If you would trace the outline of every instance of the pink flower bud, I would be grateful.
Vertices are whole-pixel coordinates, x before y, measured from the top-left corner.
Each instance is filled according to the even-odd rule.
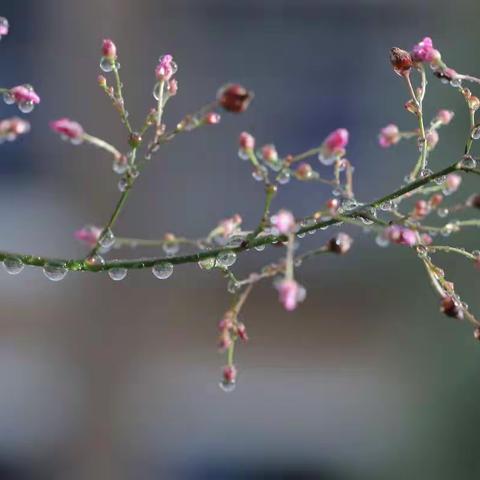
[[[439,122],[444,125],[448,125],[454,117],[454,113],[455,112],[444,109],[443,109],[438,112],[436,117]]]
[[[422,244],[427,246],[432,244],[433,243],[433,239],[432,238],[429,234],[425,233],[420,236]]]
[[[242,217],[238,214],[236,214],[230,218],[225,219],[221,221],[218,225],[217,229],[224,239],[226,239],[232,235],[238,228],[242,222]]]
[[[114,61],[117,57],[117,50],[116,46],[112,40],[110,39],[104,39],[102,45],[102,54],[104,58]]]
[[[434,208],[438,207],[443,201],[443,196],[440,194],[439,193],[432,195],[432,196],[429,200],[430,205]]]
[[[264,145],[261,149],[261,154],[263,158],[266,162],[276,162],[278,159],[278,154],[276,149],[274,145],[270,144],[266,145]]]
[[[4,140],[11,141],[15,140],[17,136],[27,133],[30,129],[30,123],[18,117],[12,117],[14,118],[5,119],[0,121],[0,142],[3,142]]]
[[[244,150],[253,150],[255,147],[255,138],[250,134],[246,132],[242,132],[240,135],[239,140],[239,144],[241,149]]]
[[[244,324],[239,322],[236,326],[236,332],[238,336],[241,340],[245,342],[249,339],[246,328]]]
[[[408,228],[402,226],[396,225],[392,225],[385,230],[384,235],[388,240],[394,243],[411,247],[417,244],[416,233],[412,230]]]
[[[432,39],[429,37],[425,37],[422,41],[415,45],[412,50],[411,55],[414,62],[425,62],[429,63],[433,60],[438,58],[439,52],[434,49]]]
[[[321,147],[321,151],[319,155],[319,159],[322,163],[326,165],[330,165],[334,163],[335,159],[341,157],[345,152],[345,147],[347,146],[349,139],[349,131],[343,128],[339,128],[328,135],[328,136],[324,141]]]
[[[106,76],[100,75],[97,78],[97,82],[99,86],[103,88],[107,86],[107,81],[105,77]]]
[[[412,58],[408,52],[397,47],[395,47],[390,49],[390,62],[394,70],[394,72],[401,76],[407,76],[409,73],[412,66]]]
[[[218,348],[223,351],[224,350],[228,349],[233,343],[233,341],[230,334],[228,330],[223,330],[220,336],[218,344]]]
[[[234,384],[236,381],[237,375],[237,371],[234,365],[228,365],[223,368],[223,376],[222,374],[223,379],[223,383],[229,385]]]
[[[283,307],[288,311],[293,311],[297,307],[298,303],[304,301],[306,294],[304,287],[299,284],[294,280],[290,280],[284,279],[276,285],[279,295],[279,300]]]
[[[9,90],[9,93],[13,98],[16,103],[23,103],[40,104],[40,98],[33,89],[30,85],[20,85],[14,87]]]
[[[97,243],[99,239],[102,232],[102,229],[96,226],[92,225],[88,225],[78,230],[74,233],[74,237],[81,242],[93,248]]]
[[[460,320],[462,320],[464,316],[464,313],[462,308],[457,300],[450,296],[445,296],[441,302],[441,311],[447,316]]]
[[[293,215],[290,211],[282,209],[276,214],[271,217],[271,224],[280,234],[285,235],[294,232],[296,228],[296,224],[295,219]]]
[[[326,206],[332,216],[336,215],[340,204],[339,200],[335,198],[332,198],[328,200],[327,199]]]
[[[219,114],[215,112],[208,112],[204,117],[204,123],[210,125],[218,124],[219,123],[221,118]]]
[[[306,163],[307,162],[303,162],[298,165],[298,166],[295,172],[296,176],[299,180],[307,180],[313,177],[313,170],[310,164]]]
[[[73,143],[80,143],[83,139],[84,131],[82,126],[78,122],[71,120],[67,118],[62,118],[57,120],[50,122],[50,126],[53,131],[59,134],[66,139],[70,139]]]
[[[8,20],[4,17],[0,17],[0,38],[3,36],[7,35],[9,32],[9,24]]]
[[[428,202],[424,200],[418,200],[415,205],[414,214],[415,217],[419,219],[423,218],[429,214],[430,210],[430,206]]]
[[[399,130],[397,126],[393,124],[390,124],[385,127],[381,129],[380,133],[378,138],[379,144],[382,148],[387,148],[399,142],[400,140],[400,135]]]
[[[452,193],[456,191],[459,187],[462,181],[462,177],[460,175],[453,173],[449,173],[451,174],[447,175],[446,181],[445,183],[448,193]]]
[[[155,71],[156,78],[160,81],[169,81],[174,74],[175,74],[177,70],[177,66],[173,59],[172,55],[167,54],[159,57],[159,63],[156,68]]]
[[[353,242],[353,239],[347,234],[343,232],[339,233],[326,244],[331,252],[339,254],[343,254],[347,253],[350,249]]]

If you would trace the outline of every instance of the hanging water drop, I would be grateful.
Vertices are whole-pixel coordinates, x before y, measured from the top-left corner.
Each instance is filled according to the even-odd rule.
[[[480,139],[480,125],[476,125],[472,130],[471,133],[471,137],[473,140],[477,140]]]
[[[35,105],[34,104],[32,101],[22,101],[18,103],[18,107],[21,112],[26,114],[31,112],[32,111],[33,111]]]
[[[113,70],[114,64],[112,60],[108,58],[104,57],[102,57],[100,61],[100,69],[105,72],[110,72]]]
[[[448,216],[449,212],[450,211],[446,208],[440,208],[437,210],[437,214],[440,218],[444,218]]]
[[[44,275],[50,280],[56,282],[60,281],[64,279],[68,272],[67,268],[62,264],[46,264],[43,269]]]
[[[425,168],[426,169],[422,169],[419,174],[420,177],[423,178],[427,177],[433,174],[433,171],[431,169]]]
[[[215,258],[211,257],[204,259],[199,261],[198,263],[199,267],[203,270],[210,270],[215,267]]]
[[[463,168],[472,169],[476,168],[476,160],[472,157],[468,155],[465,155],[459,163],[459,167]]]
[[[229,267],[233,265],[235,263],[237,256],[234,252],[230,251],[226,251],[224,252],[220,252],[217,256],[217,257],[216,261],[217,265],[224,267]]]
[[[389,241],[387,237],[386,239],[386,236],[382,234],[380,234],[376,236],[375,241],[378,246],[383,248],[388,246],[390,242]]]
[[[178,242],[165,242],[162,246],[163,251],[164,251],[167,256],[172,256],[178,253],[180,246]]]
[[[380,205],[380,209],[383,211],[389,211],[393,210],[394,206],[394,202],[391,200],[387,200]]]
[[[282,184],[287,184],[290,180],[291,175],[289,170],[286,169],[284,170],[278,174],[277,179],[278,183],[284,185]]]
[[[163,262],[157,264],[152,267],[152,272],[155,277],[159,279],[166,279],[170,277],[172,275],[173,271],[173,266],[171,263],[167,262]]]
[[[123,177],[119,180],[118,184],[118,188],[120,192],[125,192],[129,187],[129,183],[127,178]]]
[[[8,91],[7,91],[3,93],[3,99],[5,104],[10,105],[14,104],[15,103],[15,99],[13,95]]]
[[[108,270],[108,274],[112,280],[116,281],[120,281],[124,279],[127,275],[128,271],[126,268],[120,267],[115,267]]]
[[[226,393],[230,393],[234,391],[236,386],[236,383],[234,382],[221,381],[220,383],[219,381],[219,386],[222,391]]]
[[[18,274],[24,269],[24,265],[21,259],[17,257],[8,257],[3,260],[4,267],[7,272],[12,275]]]
[[[97,254],[94,254],[86,259],[85,262],[89,267],[100,267],[104,265],[105,261],[103,257]]]
[[[114,235],[111,229],[109,228],[108,228],[99,239],[99,244],[105,249],[110,249],[114,244],[116,240]]]

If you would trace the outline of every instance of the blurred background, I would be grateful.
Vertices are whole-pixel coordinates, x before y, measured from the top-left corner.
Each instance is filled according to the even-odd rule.
[[[371,236],[346,228],[355,238],[354,250],[345,257],[320,257],[298,270],[298,280],[308,287],[308,300],[292,315],[283,311],[269,282],[254,290],[242,316],[252,341],[237,349],[238,385],[234,394],[225,394],[217,387],[224,358],[216,352],[216,324],[230,302],[223,278],[192,265],[177,267],[170,280],[159,282],[147,271],[131,272],[123,282],[112,282],[107,275],[71,274],[60,284],[49,282],[38,269],[27,268],[17,277],[0,274],[0,480],[301,479],[471,479],[480,476],[477,442],[480,417],[480,351],[468,328],[441,315],[422,266],[406,248],[378,249]],[[165,119],[172,126],[186,113],[209,101],[224,82],[239,81],[255,91],[256,98],[244,116],[224,115],[221,125],[184,136],[163,149],[136,186],[115,234],[159,239],[167,230],[190,237],[201,236],[223,218],[239,212],[251,228],[258,219],[263,199],[262,189],[236,155],[238,132],[250,130],[260,143],[275,142],[281,154],[299,152],[319,144],[328,132],[342,126],[352,131],[348,157],[356,167],[356,196],[366,201],[396,188],[417,158],[412,143],[384,152],[377,147],[378,129],[392,121],[405,129],[414,128],[414,120],[402,109],[408,94],[387,63],[391,46],[409,47],[429,34],[451,66],[464,73],[480,74],[478,1],[354,0],[81,0],[0,0],[0,14],[10,19],[11,33],[0,44],[0,86],[31,82],[43,100],[31,115],[32,134],[0,148],[0,249],[66,257],[82,257],[86,249],[73,240],[72,233],[85,223],[104,224],[119,196],[109,157],[87,146],[74,148],[49,132],[48,121],[65,115],[80,121],[88,131],[126,149],[125,132],[115,112],[96,84],[101,40],[109,36],[117,42],[130,118],[137,126],[152,105],[153,70],[160,54],[172,53],[178,63],[179,94],[168,106]],[[468,120],[464,102],[454,90],[431,80],[425,103],[427,119],[442,107],[458,112],[452,125],[441,130],[441,141],[431,159],[434,168],[449,164],[462,152]],[[276,198],[273,209],[289,206],[299,217],[321,206],[331,193],[325,187],[290,182]],[[439,259],[474,310],[480,308],[477,277],[468,261],[443,257]],[[243,254],[233,270],[242,276],[279,256],[278,250]],[[305,238],[305,246],[321,245],[336,232],[336,228]],[[478,249],[478,233],[471,231],[450,241]],[[17,114],[15,107],[1,106],[1,117]],[[473,179],[465,180],[469,192],[476,187]]]

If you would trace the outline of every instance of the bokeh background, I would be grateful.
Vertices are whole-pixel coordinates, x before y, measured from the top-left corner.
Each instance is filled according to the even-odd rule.
[[[191,265],[177,268],[170,280],[159,282],[148,271],[131,272],[123,282],[113,283],[107,275],[71,274],[60,284],[50,282],[36,269],[27,268],[18,277],[0,274],[0,480],[301,479],[471,479],[480,476],[478,448],[480,351],[467,327],[442,316],[419,261],[405,248],[378,249],[372,237],[354,229],[355,243],[350,256],[317,258],[297,272],[299,280],[308,287],[308,300],[292,315],[279,308],[273,287],[266,283],[255,290],[243,313],[252,341],[238,349],[239,384],[234,394],[224,394],[217,386],[223,359],[216,351],[216,323],[230,302],[222,277]],[[241,116],[225,115],[219,127],[200,130],[165,147],[140,180],[114,233],[155,239],[170,231],[193,237],[203,235],[220,219],[238,212],[252,225],[257,221],[264,193],[236,156],[238,132],[247,129],[262,143],[275,142],[281,153],[298,152],[316,145],[334,128],[345,127],[351,131],[349,157],[356,166],[356,193],[361,200],[369,200],[398,186],[416,158],[412,144],[381,152],[375,139],[379,128],[390,122],[413,129],[413,119],[404,111],[405,89],[388,64],[388,49],[395,45],[408,48],[425,35],[431,35],[450,65],[462,72],[480,74],[478,1],[296,0],[0,0],[0,14],[10,18],[11,34],[0,45],[0,83],[3,87],[30,81],[43,98],[31,116],[32,134],[0,149],[0,248],[63,257],[80,257],[86,250],[72,239],[72,231],[87,223],[104,224],[117,198],[116,179],[106,155],[89,147],[73,148],[49,132],[48,121],[65,115],[80,121],[87,130],[126,149],[125,134],[115,112],[96,84],[101,39],[108,36],[118,43],[127,103],[133,122],[139,123],[152,103],[153,70],[159,55],[172,52],[179,64],[180,94],[169,104],[165,119],[170,125],[212,98],[221,84],[235,79],[257,93],[249,112]],[[434,167],[450,164],[462,152],[467,124],[463,101],[453,89],[431,80],[425,108],[429,116],[442,106],[458,111],[453,125],[441,131],[441,142],[431,159]],[[290,206],[299,217],[321,206],[331,193],[321,186],[290,183],[275,199],[274,208]],[[472,307],[480,307],[477,276],[467,261],[440,258]],[[243,255],[233,269],[242,276],[280,255],[273,249]],[[478,232],[471,231],[450,241],[478,249]],[[334,232],[328,230],[304,239],[307,246],[323,244]],[[2,106],[1,117],[14,114],[13,107]],[[470,179],[464,183],[471,192],[476,184]]]

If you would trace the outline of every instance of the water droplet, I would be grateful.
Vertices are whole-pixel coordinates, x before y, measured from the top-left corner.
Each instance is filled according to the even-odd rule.
[[[419,257],[424,258],[426,258],[428,255],[428,248],[423,245],[418,245],[416,248],[417,253]]]
[[[222,381],[218,383],[220,388],[223,392],[229,393],[233,392],[235,390],[236,384],[235,382],[230,382]]]
[[[341,187],[337,187],[332,190],[332,195],[336,197],[343,195],[343,191]]]
[[[21,259],[17,257],[8,257],[3,260],[4,267],[7,272],[12,275],[18,274],[24,269],[24,265]]]
[[[234,252],[230,251],[226,251],[218,253],[216,261],[217,265],[224,267],[229,267],[233,265],[235,263],[237,256]]]
[[[474,158],[468,155],[465,155],[459,163],[459,165],[461,168],[465,168],[472,169],[476,168],[476,162]]]
[[[7,91],[3,93],[3,99],[5,104],[10,105],[15,103],[15,99],[13,95],[8,91]]]
[[[129,187],[129,183],[127,178],[123,177],[119,180],[118,184],[118,188],[120,192],[125,192]]]
[[[440,208],[437,210],[437,214],[440,218],[444,218],[448,216],[449,212],[450,211],[446,208]]]
[[[23,101],[18,103],[18,107],[21,112],[26,114],[31,112],[34,108],[35,106],[33,102],[29,101]]]
[[[452,87],[456,87],[456,88],[460,87],[462,83],[461,79],[457,78],[454,78],[449,81],[451,82],[449,82]]]
[[[128,271],[126,268],[120,267],[115,267],[108,270],[108,274],[112,280],[116,281],[120,281],[124,279],[127,275]]]
[[[281,184],[286,184],[290,181],[290,177],[291,175],[289,170],[286,169],[284,170],[278,174],[277,179],[278,183]]]
[[[67,268],[62,264],[46,264],[43,269],[44,275],[50,280],[56,282],[60,281],[64,279],[68,272]]]
[[[173,271],[173,266],[171,263],[167,262],[163,262],[157,264],[152,267],[152,272],[155,277],[159,279],[166,279],[170,277],[172,275]]]
[[[215,265],[215,258],[211,257],[204,259],[199,261],[198,263],[199,267],[203,270],[211,270]]]
[[[232,279],[228,281],[227,287],[227,291],[232,294],[236,293],[239,287],[238,282]]]
[[[118,162],[119,161],[114,161],[112,165],[112,168],[115,173],[120,174],[120,175],[125,173],[126,172],[128,167],[126,163]]]
[[[249,160],[249,154],[247,150],[241,148],[240,150],[239,148],[238,154],[239,158],[244,161]]]
[[[99,240],[99,244],[104,248],[107,249],[111,248],[114,244],[116,239],[113,233],[109,227],[104,233]]]
[[[471,252],[472,255],[476,257],[480,257],[480,250],[475,250]]]
[[[447,237],[455,230],[454,224],[448,223],[442,228],[440,232],[442,236]]]
[[[97,254],[94,254],[86,259],[85,262],[88,266],[93,267],[103,266],[105,263],[105,261],[103,257]]]
[[[318,160],[321,161],[319,162],[326,166],[330,166],[334,164],[337,159],[337,157],[336,155],[328,156],[321,152],[318,156]]]
[[[440,185],[444,183],[445,183],[446,179],[446,176],[439,176],[441,177],[437,177],[434,181],[436,184]]]
[[[383,211],[389,211],[393,210],[394,206],[394,202],[391,200],[387,200],[387,201],[383,203],[380,205],[380,209]]]
[[[426,169],[422,169],[419,174],[420,177],[423,178],[427,177],[433,174],[433,171],[431,169],[425,168]]]
[[[383,247],[387,247],[389,244],[390,243],[388,239],[382,234],[380,234],[376,236],[375,241],[378,246]]]
[[[164,251],[167,256],[172,256],[178,253],[180,247],[179,243],[175,242],[165,242],[162,246],[163,251]]]
[[[299,232],[301,233],[297,233],[297,237],[300,238],[304,238],[306,234],[305,232]]]
[[[344,199],[341,205],[344,210],[346,211],[350,211],[356,208],[358,205],[357,201],[354,199]]]
[[[113,69],[114,64],[113,63],[111,59],[104,57],[102,57],[100,61],[100,69],[105,72],[111,72]]]
[[[265,167],[261,166],[262,167],[257,167],[253,170],[252,175],[253,179],[257,181],[263,181],[267,174],[266,169]]]
[[[266,245],[264,244],[262,245],[258,245],[254,247],[255,250],[261,252],[259,251],[263,251],[266,247]]]
[[[471,132],[471,137],[473,140],[477,140],[480,139],[480,125],[478,125],[474,127]]]

